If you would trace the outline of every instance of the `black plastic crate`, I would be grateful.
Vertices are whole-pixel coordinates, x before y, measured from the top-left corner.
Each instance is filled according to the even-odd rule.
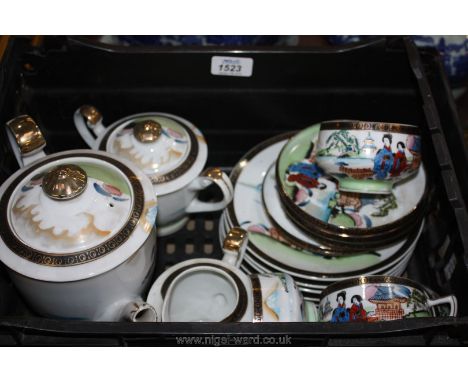
[[[111,47],[76,38],[47,37],[40,48],[33,48],[27,39],[15,38],[11,40],[0,69],[0,125],[20,113],[29,113],[40,125],[48,141],[47,150],[53,152],[86,146],[74,128],[72,117],[75,109],[85,103],[96,105],[102,112],[107,124],[128,114],[147,111],[164,111],[182,116],[197,125],[206,136],[209,148],[208,165],[217,165],[229,170],[245,152],[261,141],[286,131],[301,129],[315,122],[338,118],[398,121],[422,126],[425,162],[432,180],[432,189],[425,229],[407,271],[407,276],[423,283],[438,294],[455,293],[459,301],[459,318],[413,319],[371,324],[287,323],[276,324],[158,323],[111,323],[55,320],[38,317],[21,301],[2,264],[0,268],[0,344],[125,345],[176,345],[179,336],[199,336],[210,338],[212,344],[243,344],[241,337],[250,336],[246,343],[256,344],[256,336],[282,338],[285,345],[459,345],[468,342],[468,300],[467,296],[468,217],[465,205],[468,195],[467,162],[461,133],[449,87],[436,51],[417,50],[408,39],[398,38],[392,40],[380,39],[364,45],[324,50],[285,48],[236,50],[205,48],[141,49]],[[194,216],[183,231],[159,240],[155,278],[170,265],[189,258],[205,256],[217,258],[221,256],[218,240],[219,212]],[[213,55],[252,57],[254,61],[253,76],[248,78],[214,76],[210,75],[210,60]],[[1,170],[0,183],[18,168],[7,145],[4,129],[0,129]]]

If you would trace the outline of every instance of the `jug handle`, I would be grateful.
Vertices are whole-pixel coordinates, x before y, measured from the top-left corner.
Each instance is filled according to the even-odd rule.
[[[239,227],[233,227],[227,234],[224,240],[223,245],[223,253],[224,251],[223,261],[224,261],[236,267],[239,267],[242,261],[247,247],[248,237],[247,231]]]
[[[90,148],[95,148],[96,143],[99,136],[104,133],[105,129],[106,129],[102,122],[102,115],[96,107],[89,105],[83,105],[75,111],[74,116],[74,123],[77,130],[80,135]]]
[[[222,191],[223,198],[220,202],[203,202],[195,198],[186,209],[186,213],[195,213],[217,211],[224,208],[232,201],[233,195],[233,186],[229,177],[220,168],[216,167],[207,169],[198,177],[193,180],[189,186],[189,189],[193,191],[200,191],[208,187],[209,185],[214,184]]]

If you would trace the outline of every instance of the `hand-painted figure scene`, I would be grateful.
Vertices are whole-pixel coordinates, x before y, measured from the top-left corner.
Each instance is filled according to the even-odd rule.
[[[303,161],[291,163],[286,170],[284,180],[286,185],[291,187],[291,199],[303,210],[311,216],[324,222],[343,227],[356,228],[369,228],[385,224],[391,218],[385,219],[393,209],[396,214],[400,203],[393,192],[389,194],[370,194],[338,191],[338,181],[334,178],[325,174],[315,161],[317,155],[313,141]],[[373,142],[367,139],[363,146],[358,146],[356,138],[346,140],[352,148],[347,150],[343,143],[340,147],[348,153],[366,150],[376,150],[375,163],[367,170],[375,174],[391,173],[396,175],[411,168],[420,157],[412,154],[410,162],[404,151],[409,147],[419,149],[420,144],[418,139],[410,141],[410,145],[400,142],[396,143],[397,152],[391,152],[391,134],[386,134],[383,138],[383,146],[378,152]],[[346,136],[348,131],[338,131]]]
[[[319,308],[322,321],[339,322],[365,322],[386,321],[412,317],[425,317],[432,316],[426,305],[427,298],[423,293],[416,289],[412,289],[402,285],[386,285],[373,284],[365,286],[363,295],[358,293],[359,289],[353,289],[357,293],[348,297],[346,290],[341,291],[336,294],[335,301],[331,301],[327,296],[326,300],[321,302]]]
[[[325,138],[325,142],[317,153],[322,163],[335,167],[335,172],[358,180],[367,179],[384,180],[400,177],[403,173],[417,171],[421,160],[421,141],[419,136],[411,135],[384,133],[372,133],[368,131],[360,131],[354,134],[346,130],[337,130],[329,133]]]

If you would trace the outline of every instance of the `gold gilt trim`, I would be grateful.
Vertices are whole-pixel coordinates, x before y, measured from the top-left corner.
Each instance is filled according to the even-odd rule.
[[[96,246],[86,250],[63,254],[51,254],[47,252],[40,251],[31,247],[19,240],[12,230],[8,222],[8,207],[11,196],[13,192],[22,180],[34,171],[48,163],[59,160],[73,157],[77,158],[77,154],[65,154],[48,158],[30,167],[27,171],[16,177],[6,190],[0,200],[0,215],[2,219],[2,223],[0,226],[0,235],[9,249],[17,255],[27,260],[40,265],[59,267],[64,267],[77,265],[89,262],[102,257],[112,252],[125,243],[134,231],[142,216],[145,202],[144,193],[142,186],[137,176],[127,167],[122,163],[113,159],[96,154],[81,154],[82,157],[93,158],[104,160],[113,165],[123,172],[128,179],[133,193],[133,202],[129,218],[122,228],[115,235],[104,242]]]
[[[201,176],[208,177],[214,180],[218,180],[223,178],[223,173],[221,169],[222,168],[216,167],[212,168],[210,168],[205,170],[201,175]]]
[[[43,176],[42,188],[46,195],[55,200],[69,200],[75,198],[83,193],[86,189],[88,177],[85,171],[79,166],[71,164],[60,165],[52,169]]]
[[[46,142],[42,133],[35,121],[29,115],[21,115],[7,122],[7,126],[13,135],[22,154],[25,155],[32,154],[46,146]]]
[[[153,184],[159,184],[166,183],[180,177],[190,169],[198,157],[199,147],[197,137],[190,127],[179,121],[168,116],[161,116],[170,119],[183,127],[189,136],[190,144],[190,150],[187,157],[183,163],[182,163],[176,168],[163,175],[149,175],[147,174]],[[117,124],[108,128],[99,146],[99,150],[107,151],[107,143],[112,132],[125,123],[134,119],[136,119],[133,115],[122,120]],[[149,113],[150,114],[140,115],[136,118],[150,118],[158,117],[158,115]]]
[[[134,135],[137,140],[142,143],[150,143],[154,142],[158,140],[162,134],[162,126],[158,122],[151,120],[146,120],[141,122],[135,123],[133,129]]]
[[[95,125],[100,121],[102,120],[102,115],[96,107],[89,105],[82,105],[80,109],[80,113],[85,120],[91,125]]]
[[[326,121],[322,122],[320,126],[320,130],[369,130],[382,132],[395,133],[407,134],[420,135],[420,130],[418,126],[405,124],[377,122],[363,121],[341,120],[334,121]]]
[[[243,229],[239,227],[234,227],[228,232],[224,240],[223,245],[223,250],[228,251],[237,252],[235,253],[240,253],[245,240],[247,240],[247,232]]]
[[[254,312],[253,317],[253,322],[263,322],[263,300],[261,287],[261,283],[257,274],[252,274],[254,275],[250,275],[252,285],[253,297],[253,308]]]

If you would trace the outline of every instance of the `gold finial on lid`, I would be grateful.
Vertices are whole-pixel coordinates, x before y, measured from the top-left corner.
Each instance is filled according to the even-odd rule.
[[[87,183],[87,174],[81,167],[71,164],[67,164],[65,165],[60,165],[52,169],[44,176],[42,184],[43,189],[46,195],[55,200],[70,200],[80,195],[85,190]]]
[[[146,120],[139,122],[135,123],[133,129],[134,135],[137,140],[142,143],[151,143],[156,141],[160,137],[162,133],[162,129],[161,125],[157,122],[152,120]]]

